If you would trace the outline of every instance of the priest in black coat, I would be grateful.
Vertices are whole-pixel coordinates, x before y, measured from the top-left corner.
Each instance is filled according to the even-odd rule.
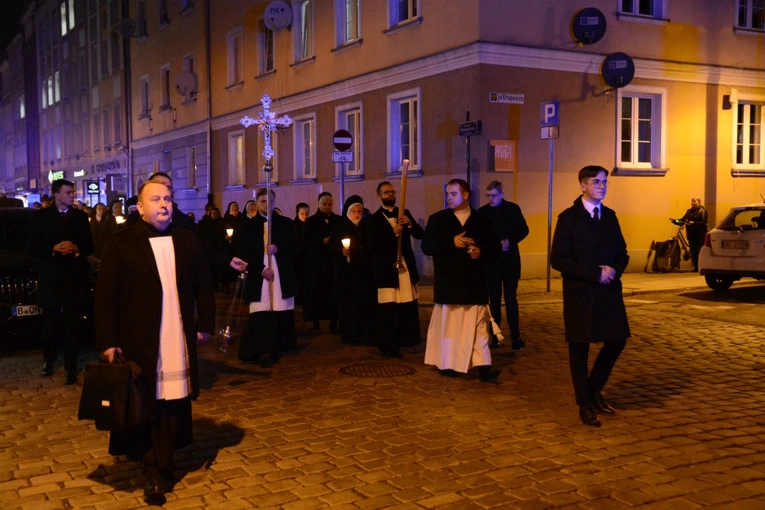
[[[585,166],[579,173],[579,182],[583,195],[576,199],[573,205],[559,215],[552,243],[551,266],[562,273],[565,335],[569,350],[570,368],[580,417],[586,425],[601,426],[596,413],[613,414],[615,410],[604,399],[601,392],[630,334],[630,330],[622,295],[621,277],[629,261],[626,244],[614,211],[601,203],[607,192],[607,170],[599,166]],[[592,370],[588,376],[588,352],[591,343],[603,343]]]
[[[53,207],[38,209],[31,217],[27,247],[30,255],[39,259],[37,303],[43,310],[42,324],[43,376],[53,376],[54,363],[58,356],[58,348],[62,341],[65,345],[64,360],[66,375],[66,384],[75,384],[77,380],[77,346],[85,331],[83,319],[90,305],[89,264],[86,258],[95,251],[87,213],[73,207],[74,195],[74,186],[72,182],[61,179],[53,182],[51,188],[55,201]]]
[[[139,188],[138,210],[141,216],[140,221],[113,234],[104,248],[97,287],[96,316],[97,345],[104,359],[113,362],[118,354],[138,364],[148,385],[152,411],[152,424],[132,431],[111,433],[109,451],[113,455],[125,455],[134,460],[142,460],[146,482],[144,493],[147,504],[163,503],[165,488],[172,476],[171,465],[173,451],[192,443],[191,401],[199,396],[199,382],[197,344],[208,341],[215,328],[215,299],[213,286],[201,243],[194,233],[171,225],[172,194],[163,183],[148,181]]]
[[[304,246],[307,252],[307,260],[305,278],[305,301],[303,307],[304,320],[308,322],[313,321],[315,330],[319,330],[319,320],[330,320],[330,332],[339,333],[336,322],[337,318],[337,310],[333,282],[333,261],[329,247],[330,236],[332,229],[340,220],[340,216],[332,211],[334,204],[332,195],[328,192],[323,192],[318,196],[319,203],[317,212],[306,220],[304,235]]]
[[[264,369],[270,367],[280,354],[297,347],[294,313],[294,301],[296,282],[293,258],[298,249],[296,233],[291,219],[273,212],[276,196],[272,189],[270,205],[267,200],[267,188],[261,188],[256,195],[258,214],[243,221],[238,245],[239,257],[247,263],[248,275],[245,287],[245,298],[249,304],[250,312],[241,340],[238,358],[243,361],[259,362]],[[267,216],[269,204],[271,208],[271,238],[269,243],[267,239],[268,220]]]
[[[383,181],[377,186],[377,193],[382,205],[369,219],[369,242],[374,260],[374,272],[378,303],[374,320],[378,346],[382,355],[388,357],[402,357],[399,348],[420,344],[421,339],[418,300],[418,286],[419,276],[412,246],[411,238],[422,239],[425,231],[414,219],[409,211],[405,209],[403,217],[399,217],[400,211],[396,205],[396,192],[391,182]],[[401,261],[398,255],[399,235],[401,239]],[[399,267],[403,268],[405,272],[400,272]]]
[[[449,208],[435,213],[428,219],[421,247],[424,253],[433,257],[434,271],[434,308],[428,332],[425,363],[437,366],[443,375],[456,376],[458,372],[466,373],[473,366],[478,367],[480,377],[483,382],[494,382],[500,373],[491,370],[491,358],[489,348],[489,337],[495,327],[488,309],[489,300],[485,264],[496,257],[500,250],[500,244],[488,217],[470,207],[469,202],[470,193],[467,183],[461,179],[454,179],[447,184],[446,195]]]

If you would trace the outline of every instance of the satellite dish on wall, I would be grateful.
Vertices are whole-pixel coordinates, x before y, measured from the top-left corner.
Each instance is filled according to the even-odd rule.
[[[125,38],[129,38],[135,36],[137,29],[137,25],[136,21],[130,18],[125,18],[120,21],[118,30],[121,35]]]
[[[579,45],[593,44],[601,40],[605,34],[607,26],[607,22],[604,14],[598,8],[584,8],[577,12],[572,19],[571,24],[571,31],[574,39]]]
[[[279,0],[269,3],[266,7],[263,17],[264,23],[268,29],[276,32],[288,27],[290,25],[292,18],[292,11],[289,5],[283,1]]]
[[[181,72],[175,77],[174,84],[175,90],[180,94],[185,97],[186,100],[191,100],[197,95],[197,77],[195,73],[187,72]]]
[[[626,86],[631,82],[634,77],[635,71],[634,61],[625,53],[618,52],[610,55],[604,60],[601,70],[604,81],[610,86],[614,88],[621,88]]]

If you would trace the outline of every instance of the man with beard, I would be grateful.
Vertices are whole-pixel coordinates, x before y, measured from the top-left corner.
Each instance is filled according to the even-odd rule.
[[[382,355],[388,357],[401,357],[400,348],[420,344],[420,327],[418,303],[418,286],[419,276],[410,238],[423,239],[424,229],[415,222],[413,217],[407,209],[401,218],[399,208],[395,206],[396,200],[396,191],[390,182],[384,181],[377,186],[377,193],[382,205],[369,219],[369,240],[374,262],[374,272],[378,304],[375,315],[375,322],[378,335],[378,346]],[[401,235],[401,261],[398,256],[398,239]],[[403,268],[403,272],[398,271],[399,264]]]
[[[437,366],[443,375],[455,377],[458,372],[465,373],[473,366],[477,367],[481,382],[495,382],[499,375],[499,371],[492,371],[489,338],[494,326],[488,307],[489,299],[485,268],[486,263],[494,259],[500,251],[500,244],[488,217],[470,207],[469,202],[470,192],[467,183],[461,179],[453,179],[447,184],[446,191],[447,204],[449,208],[435,213],[428,219],[421,247],[424,253],[433,257],[434,271],[434,307],[428,331],[425,363]]]
[[[215,298],[212,283],[199,238],[191,232],[171,225],[172,211],[172,193],[163,183],[148,181],[139,188],[138,208],[141,219],[133,225],[115,232],[107,242],[100,265],[95,314],[98,347],[104,360],[114,362],[118,354],[136,363],[141,369],[148,387],[152,419],[149,425],[134,430],[110,433],[109,453],[143,461],[145,503],[152,505],[165,503],[165,491],[172,485],[172,458],[174,450],[185,447],[192,442],[192,402],[199,394],[197,344],[206,342],[215,330]]]
[[[304,320],[308,322],[313,321],[315,331],[319,329],[319,319],[330,319],[330,332],[339,333],[336,322],[337,316],[336,301],[334,297],[333,278],[333,264],[329,242],[332,229],[340,220],[340,216],[332,211],[334,203],[332,195],[328,192],[322,192],[318,198],[319,204],[317,212],[306,220],[304,238],[304,245],[308,253],[306,271],[306,283],[305,302],[303,306]]]
[[[268,243],[268,209],[267,188],[261,188],[256,195],[258,213],[252,218],[244,220],[239,245],[239,256],[248,264],[249,274],[245,291],[250,313],[240,342],[239,359],[243,361],[259,361],[262,368],[269,368],[281,352],[293,349],[297,346],[294,318],[295,273],[292,259],[297,249],[297,240],[294,227],[290,219],[274,213],[275,191],[271,190],[271,239]]]
[[[630,331],[622,294],[621,276],[627,266],[629,259],[624,238],[614,211],[602,205],[607,191],[608,170],[595,165],[582,168],[578,175],[582,195],[575,200],[573,205],[559,215],[553,238],[550,265],[563,274],[563,310],[566,341],[568,345],[570,368],[580,418],[584,424],[599,427],[601,423],[596,413],[612,414],[616,411],[604,398],[601,393],[619,356],[626,344]],[[591,342],[603,344],[588,377],[588,355]]]

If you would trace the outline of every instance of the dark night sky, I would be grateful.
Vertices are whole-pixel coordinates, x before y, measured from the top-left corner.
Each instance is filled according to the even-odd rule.
[[[21,29],[19,22],[24,8],[24,0],[0,0],[0,52],[4,52],[7,46]]]

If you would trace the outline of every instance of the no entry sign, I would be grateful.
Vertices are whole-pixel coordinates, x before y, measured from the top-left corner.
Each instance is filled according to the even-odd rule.
[[[341,129],[335,132],[333,138],[333,143],[335,148],[339,151],[347,151],[352,146],[353,142],[353,138],[350,132]]]

